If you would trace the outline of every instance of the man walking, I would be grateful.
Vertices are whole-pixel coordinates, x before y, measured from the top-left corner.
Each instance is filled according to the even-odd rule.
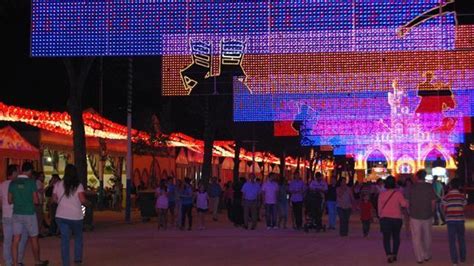
[[[327,193],[326,194],[326,198],[329,220],[328,230],[335,230],[337,213],[337,209],[336,205],[337,197],[336,188],[337,190],[336,183],[336,179],[337,178],[333,177],[331,179],[331,183],[328,187]]]
[[[458,259],[463,264],[466,260],[466,254],[465,231],[465,222],[464,209],[467,204],[466,198],[464,194],[459,191],[461,184],[459,178],[453,178],[450,183],[450,190],[443,199],[443,202],[446,213],[447,226],[448,230],[448,235],[450,251],[450,255],[453,265],[457,265]],[[457,242],[458,246],[456,249],[456,243]]]
[[[292,205],[294,221],[295,221],[296,229],[299,230],[302,228],[302,212],[303,200],[303,196],[305,189],[305,185],[303,181],[301,179],[299,172],[295,172],[294,175],[294,179],[290,182],[289,186],[289,190],[290,194],[291,194],[290,199]]]
[[[209,193],[209,199],[210,207],[213,217],[213,221],[217,221],[218,219],[217,213],[218,213],[219,202],[220,196],[222,192],[222,189],[218,181],[217,177],[213,177],[210,185],[208,195]]]
[[[12,251],[13,229],[13,223],[12,219],[13,211],[13,205],[8,203],[8,191],[11,181],[16,179],[18,175],[18,165],[9,165],[7,168],[7,177],[5,181],[0,184],[0,198],[2,202],[2,225],[3,231],[3,254],[5,265],[9,266],[13,265]],[[19,251],[18,260],[20,264],[23,263],[24,252],[27,244],[28,238],[27,231],[22,231],[21,238],[19,246]]]
[[[246,181],[241,190],[243,194],[243,203],[242,203],[244,210],[244,228],[247,229],[249,228],[249,217],[251,217],[252,226],[251,224],[251,230],[255,230],[257,222],[257,215],[258,199],[260,195],[260,186],[255,179],[255,175],[251,174],[250,177],[250,181],[247,182]]]
[[[432,221],[436,197],[432,185],[425,183],[426,171],[422,169],[416,172],[416,183],[411,188],[408,195],[409,206],[410,224],[412,235],[412,239],[415,255],[418,263],[422,263],[425,261],[429,261],[432,257],[431,245],[432,239]]]
[[[264,199],[265,209],[265,214],[267,229],[268,230],[272,228],[277,229],[276,221],[277,219],[276,203],[277,201],[277,194],[279,190],[279,186],[276,182],[274,173],[272,173],[268,176],[268,180],[264,183],[262,187],[262,191]]]
[[[314,193],[314,201],[315,199],[314,205],[315,209],[314,210],[314,222],[318,229],[322,229],[322,220],[323,208],[324,198],[325,194],[328,189],[328,186],[325,180],[323,180],[323,176],[322,173],[318,172],[315,175],[315,180],[312,181],[309,186],[309,190],[313,193]]]
[[[12,181],[9,186],[8,202],[13,205],[13,244],[12,248],[13,258],[13,265],[18,265],[18,250],[22,232],[26,230],[29,236],[29,239],[32,245],[32,249],[35,262],[35,265],[48,265],[48,261],[44,261],[40,260],[40,247],[38,237],[39,232],[38,229],[38,224],[35,211],[35,205],[39,204],[39,202],[35,180],[31,179],[33,169],[33,165],[29,161],[22,164],[22,174],[17,176],[19,177]]]

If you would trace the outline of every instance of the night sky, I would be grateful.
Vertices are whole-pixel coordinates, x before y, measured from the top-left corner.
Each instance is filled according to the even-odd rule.
[[[7,0],[4,5],[0,6],[0,14],[1,20],[0,31],[4,41],[2,74],[3,80],[0,91],[0,101],[6,104],[41,110],[56,111],[66,111],[66,105],[69,92],[68,79],[62,58],[30,58],[30,1],[21,1]],[[145,57],[134,57],[133,128],[145,130],[149,129],[151,114],[157,114],[162,122],[165,131],[182,132],[197,138],[202,138],[203,130],[203,119],[199,114],[202,101],[199,97],[161,97],[161,56],[149,56]],[[124,57],[96,57],[85,87],[83,102],[84,109],[91,108],[100,111],[100,90],[102,78],[103,98],[103,114],[107,119],[126,125],[126,109],[127,75],[128,59]],[[259,139],[256,150],[271,150],[278,154],[281,146],[285,143],[289,152],[298,150],[298,138],[273,138],[273,123],[239,123],[236,127],[232,120],[232,105],[229,104],[216,112],[216,139],[233,139],[236,133],[243,140]],[[244,142],[244,147],[250,150],[252,144]],[[100,69],[102,59],[102,73]]]
[[[0,101],[12,105],[41,110],[58,111],[65,111],[68,94],[68,81],[62,58],[30,58],[30,1],[20,0],[6,0],[0,7],[0,33],[3,37],[2,76],[2,83],[0,89]],[[197,138],[202,138],[203,128],[203,122],[199,106],[201,102],[199,97],[161,97],[161,58],[157,56],[134,57],[134,88],[133,127],[139,129],[146,130],[150,123],[150,118],[153,113],[159,115],[167,131],[182,132]],[[102,78],[103,98],[103,114],[107,119],[126,125],[127,58],[121,57],[96,57],[85,87],[83,109],[91,108],[100,111],[100,100],[99,95]],[[257,149],[262,150],[270,149],[277,154],[280,148],[284,143],[289,153],[298,150],[298,138],[273,138],[273,123],[240,123],[237,127],[232,121],[232,105],[216,112],[218,121],[216,139],[233,139],[235,134],[239,134],[240,138],[245,140],[258,139]],[[250,144],[245,144],[246,148],[250,149]],[[102,61],[102,73],[99,69]]]

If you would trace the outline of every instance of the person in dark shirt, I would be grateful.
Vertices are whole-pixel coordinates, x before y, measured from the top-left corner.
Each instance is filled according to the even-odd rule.
[[[416,183],[411,188],[408,195],[410,222],[414,252],[418,263],[422,263],[431,260],[432,256],[431,246],[432,238],[432,222],[436,197],[435,193],[431,184],[425,182],[426,172],[424,169],[417,171],[416,176]]]
[[[336,200],[337,200],[336,185],[337,182],[335,177],[332,177],[331,180],[330,184],[326,193],[326,198],[328,214],[329,218],[328,225],[328,229],[331,230],[335,230],[337,213]]]

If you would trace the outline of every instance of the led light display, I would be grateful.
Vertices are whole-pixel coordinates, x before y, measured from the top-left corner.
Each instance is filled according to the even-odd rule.
[[[471,0],[424,0],[402,1],[349,0],[309,1],[302,0],[242,1],[218,0],[145,1],[141,0],[79,1],[33,0],[31,54],[35,56],[134,55],[163,55],[163,94],[168,96],[206,94],[234,94],[234,120],[239,121],[275,121],[275,135],[284,136],[301,135],[303,145],[337,145],[346,152],[358,154],[362,146],[378,145],[425,144],[439,145],[445,154],[451,152],[471,126],[466,118],[474,114],[474,7]],[[404,158],[402,163],[411,163],[410,159]]]

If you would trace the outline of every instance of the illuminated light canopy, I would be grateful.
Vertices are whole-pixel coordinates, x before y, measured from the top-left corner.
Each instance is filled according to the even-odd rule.
[[[61,134],[72,135],[70,118],[67,113],[55,112],[39,111],[8,105],[0,102],[0,121],[15,122],[22,122],[46,130]],[[86,136],[106,139],[123,140],[127,139],[127,127],[113,122],[91,111],[83,113]],[[182,133],[173,133],[164,137],[166,139],[165,144],[170,147],[184,147],[189,149],[202,155],[204,150],[204,141],[195,139]],[[241,147],[240,159],[244,161],[251,161],[268,163],[275,164],[280,164],[280,159],[276,156],[267,152],[256,152],[255,155]],[[213,156],[235,158],[234,141],[224,141],[214,140]],[[148,133],[136,130],[132,130],[132,141],[135,142],[139,140],[147,142],[150,138]],[[292,167],[296,167],[297,163],[295,159],[287,156],[286,163]],[[302,165],[308,162],[302,161]]]

